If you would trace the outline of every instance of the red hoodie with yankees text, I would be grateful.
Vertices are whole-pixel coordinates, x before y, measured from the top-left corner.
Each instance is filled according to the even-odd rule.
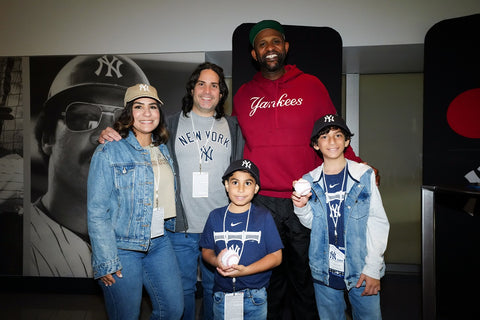
[[[244,157],[254,162],[259,168],[261,179],[261,189],[259,193],[266,196],[282,198],[290,198],[292,190],[292,182],[320,165],[322,160],[310,145],[310,138],[315,121],[327,114],[336,114],[336,110],[323,83],[314,76],[303,72],[293,65],[287,65],[285,74],[277,80],[265,79],[259,71],[252,80],[241,86],[234,98],[233,115],[237,117],[245,140]],[[359,162],[363,161],[353,153],[352,148],[348,146],[344,157]]]

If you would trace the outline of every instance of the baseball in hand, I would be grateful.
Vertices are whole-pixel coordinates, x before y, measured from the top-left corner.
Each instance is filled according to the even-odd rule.
[[[222,257],[222,264],[228,267],[234,265],[238,264],[239,262],[240,256],[233,250],[228,249]]]
[[[302,196],[304,196],[308,194],[311,190],[311,186],[309,182],[306,180],[302,178],[295,183],[294,188],[297,193]]]

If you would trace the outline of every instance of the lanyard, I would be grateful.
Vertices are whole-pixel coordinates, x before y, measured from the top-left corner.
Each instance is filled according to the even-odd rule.
[[[246,226],[244,231],[242,231],[242,246],[239,255],[239,262],[241,258],[243,253],[245,240],[245,234],[248,230],[249,220],[251,208],[252,204],[250,202],[250,205],[247,216]],[[226,219],[228,210],[230,206],[230,203],[226,208],[223,221],[223,232],[225,245],[228,251],[228,235],[226,232]],[[235,290],[236,278],[234,277],[232,278],[233,292],[235,292]]]
[[[202,161],[201,154],[201,149],[205,149],[209,142],[211,137],[213,128],[215,123],[215,118],[213,118],[211,127],[210,128],[209,133],[207,136],[205,144],[200,149],[199,140],[197,137],[193,119],[193,114],[191,113],[190,115],[191,121],[194,137],[197,147],[199,155],[199,171],[201,172]]]
[[[330,211],[330,215],[329,215],[332,220],[335,229],[334,230],[335,238],[337,238],[337,226],[339,217],[341,216],[340,209],[345,197],[344,186],[346,178],[347,167],[348,165],[347,163],[344,169],[344,174],[341,188],[339,192],[339,202],[337,206],[336,206],[332,204],[331,203],[333,199],[329,199],[328,204]],[[326,175],[324,171],[324,167],[322,168],[324,179],[324,183],[325,189],[327,194],[330,194],[326,180]]]
[[[158,193],[160,181],[160,168],[159,153],[158,155],[159,150],[157,146],[156,148],[153,144],[149,144],[151,145],[147,146],[148,150],[149,150],[151,157],[152,166],[156,175],[154,173],[154,180],[155,192],[154,196],[155,202],[154,208],[158,208],[159,202],[159,197]]]
[[[247,216],[246,227],[244,231],[242,231],[242,246],[241,250],[239,254],[239,258],[241,258],[243,252],[245,239],[245,234],[248,230],[249,220],[251,208],[252,204],[250,202],[250,205]],[[228,210],[230,206],[230,203],[226,208],[223,221],[223,232],[225,244],[225,245],[228,250],[228,235],[226,231],[225,232],[226,226],[226,219]]]

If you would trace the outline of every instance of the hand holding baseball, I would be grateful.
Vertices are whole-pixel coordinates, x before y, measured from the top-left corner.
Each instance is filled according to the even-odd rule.
[[[294,190],[292,193],[291,198],[295,206],[300,208],[305,206],[308,201],[308,200],[312,193],[311,192],[311,187],[310,183],[306,180],[302,178],[301,179],[293,181],[293,184]]]

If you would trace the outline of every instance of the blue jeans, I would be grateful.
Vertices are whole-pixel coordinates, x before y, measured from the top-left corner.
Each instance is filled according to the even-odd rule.
[[[319,315],[321,320],[338,319],[346,319],[345,313],[346,309],[346,304],[344,296],[344,290],[340,290],[329,287],[317,281],[314,281],[315,296]],[[354,320],[366,319],[370,320],[381,319],[380,298],[380,294],[368,296],[361,296],[361,293],[364,291],[365,287],[356,288],[354,287],[348,291],[349,300],[352,307],[352,315]]]
[[[182,315],[184,306],[182,293],[182,286],[180,274],[176,259],[172,259],[174,255],[174,251],[168,236],[161,236],[151,240],[151,244],[147,252],[118,249],[118,254],[122,267],[122,279],[114,275],[115,283],[107,288],[100,280],[99,282],[104,294],[106,307],[109,319],[138,319],[140,315],[140,309],[142,297],[142,289],[144,285],[150,297],[153,311],[150,319],[180,319]]]
[[[244,312],[244,320],[261,320],[267,318],[267,292],[265,288],[259,289],[248,289],[240,290],[244,292],[244,306],[243,304]],[[224,312],[225,292],[214,292],[214,320],[224,320]]]
[[[204,262],[201,256],[201,252],[199,246],[200,234],[194,233],[185,233],[180,232],[176,233],[169,233],[179,266],[181,275],[184,295],[185,308],[184,313],[183,320],[195,320],[195,295],[197,279],[197,273],[198,267],[200,264],[203,292],[203,320],[209,320],[213,319],[213,293],[214,271],[213,267]]]

